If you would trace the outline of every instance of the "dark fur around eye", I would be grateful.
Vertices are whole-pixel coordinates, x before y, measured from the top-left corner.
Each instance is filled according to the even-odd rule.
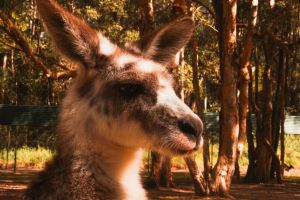
[[[138,83],[125,83],[118,85],[118,89],[120,93],[123,97],[127,99],[131,99],[136,97],[142,94],[142,92],[143,94],[145,89],[143,85]]]

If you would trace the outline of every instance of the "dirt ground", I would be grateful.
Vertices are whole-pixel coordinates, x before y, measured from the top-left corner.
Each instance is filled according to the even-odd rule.
[[[300,176],[296,177],[291,177],[285,178],[284,184],[233,184],[231,190],[231,194],[235,199],[256,200],[300,200]],[[20,170],[15,174],[9,171],[0,170],[0,200],[16,200],[20,199],[20,196],[26,188],[28,183],[34,178],[39,171],[37,170]],[[194,200],[205,199],[210,200],[225,199],[227,198],[213,197],[198,197],[193,194],[193,188],[192,183],[187,172],[175,172],[174,177],[176,185],[176,189],[168,189],[152,190],[148,191],[149,199],[154,200],[171,200],[175,199],[182,200],[188,200],[192,199]]]

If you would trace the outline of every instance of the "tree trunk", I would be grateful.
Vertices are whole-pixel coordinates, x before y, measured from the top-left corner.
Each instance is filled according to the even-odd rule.
[[[264,142],[268,142],[272,146],[273,142],[272,137],[272,113],[273,109],[272,100],[273,86],[272,88],[273,77],[274,63],[272,47],[266,46],[270,41],[266,38],[264,46],[265,55],[266,59],[266,65],[263,77],[263,93],[264,95],[262,109],[262,128],[261,132],[258,132],[259,136],[258,140],[256,165],[255,174],[256,182],[268,182],[270,179],[270,170],[271,166],[272,156],[268,149],[264,143]]]
[[[17,169],[17,158],[18,142],[18,128],[17,126],[14,130],[14,137],[15,135],[14,140],[15,140],[14,145],[14,166],[13,170],[14,168],[14,173],[16,173]]]
[[[153,8],[153,4],[152,0],[135,0],[138,10],[139,8],[140,18],[140,24],[139,28],[140,36],[143,36],[148,33],[154,30],[154,23]]]
[[[207,134],[205,123],[204,108],[202,102],[203,102],[200,96],[199,76],[198,67],[198,43],[195,33],[191,37],[192,51],[192,68],[193,80],[192,78],[196,106],[197,112],[201,119],[203,123],[203,137],[204,141],[203,152],[204,166],[205,180],[194,159],[191,157],[185,160],[194,183],[195,193],[199,195],[208,194],[210,190],[208,187],[210,179],[210,169],[211,167],[209,155],[209,138]],[[175,0],[173,5],[176,5],[181,8],[181,13],[184,13],[184,9],[188,11],[189,15],[193,15],[190,11],[192,1],[189,0],[185,2],[181,0]]]
[[[9,153],[11,141],[11,130],[9,126],[8,128],[8,134],[7,138],[6,153],[6,167],[4,168],[8,169],[9,161]]]
[[[281,167],[280,165],[281,171],[281,176],[284,177],[284,173],[285,157],[285,130],[284,123],[285,119],[284,112],[285,114],[284,109],[284,107],[281,112],[281,117],[280,128],[281,126],[280,135],[280,142],[281,146],[280,151],[280,159]]]
[[[287,91],[287,78],[290,65],[289,56],[287,53],[286,58],[286,60],[285,65],[286,63],[285,70],[285,75],[282,80],[284,83],[283,90],[281,94],[281,102],[280,111],[281,119],[280,124],[281,122],[280,141],[281,147],[280,152],[281,168],[282,176],[284,176],[284,172],[285,154],[285,126],[284,128],[285,114],[286,99]]]
[[[260,146],[258,145],[259,141],[261,141],[261,134],[260,134],[262,131],[262,121],[261,108],[259,98],[259,93],[258,89],[259,81],[260,67],[259,63],[260,63],[257,53],[258,55],[258,50],[256,47],[255,66],[256,64],[255,71],[255,85],[254,94],[255,92],[254,108],[256,120],[256,147]],[[252,178],[247,180],[247,181],[251,182],[255,180],[255,171],[254,173],[255,168],[254,167],[252,172],[251,170],[250,173],[251,174],[254,176]],[[256,161],[256,157],[254,154],[254,158]],[[251,169],[250,167],[248,170],[248,172],[250,168]],[[255,152],[254,152],[255,154],[257,153]],[[256,149],[255,150],[256,152]]]
[[[203,104],[200,102],[203,102],[200,96],[199,78],[198,67],[198,57],[197,50],[198,46],[196,38],[194,34],[191,39],[192,47],[192,53],[193,51],[192,58],[192,68],[193,78],[192,82],[193,82],[194,93],[197,111],[198,114],[202,120],[204,126],[203,127],[203,151],[204,171],[204,177],[207,183],[211,182],[210,181],[211,177],[210,171],[211,167],[210,159],[209,144],[209,138],[205,123],[205,119],[204,110]],[[209,188],[205,188],[207,193],[209,193]],[[202,183],[200,184],[204,185],[206,184]],[[205,185],[209,186],[209,184]],[[202,191],[201,195],[204,191]]]
[[[47,92],[48,90],[47,95],[47,105],[49,105],[49,106],[53,104],[54,103],[53,98],[53,81],[49,78],[47,78]]]
[[[247,120],[247,133],[248,151],[248,157],[249,163],[244,181],[247,182],[252,182],[252,181],[254,177],[255,159],[255,150],[253,132],[252,128],[251,111],[248,115]],[[250,70],[249,72],[250,80],[248,88],[249,105],[250,105],[251,110],[254,110],[255,108],[255,103],[253,100],[253,87],[252,85],[253,81],[252,70],[253,69],[249,68]]]
[[[173,182],[171,170],[171,158],[166,156],[163,156],[156,152],[151,152],[151,169],[150,176],[147,181],[147,186],[153,188],[158,188],[162,186],[165,187],[169,187],[174,185]],[[139,25],[140,32],[140,36],[142,37],[154,30],[153,4],[152,0],[136,0],[135,3],[139,11],[140,15],[140,27]]]
[[[1,82],[0,83],[1,84],[0,87],[0,101],[2,104],[5,103],[5,89],[6,75],[7,59],[8,58],[7,55],[4,55],[3,59],[2,70]]]
[[[146,187],[149,188],[172,187],[174,186],[172,173],[171,170],[171,158],[167,156],[162,156],[161,154],[152,151],[151,154],[150,173],[149,177],[146,181]]]
[[[192,46],[192,50],[193,54],[192,53],[193,84],[195,100],[196,104],[197,112],[200,117],[201,118],[204,125],[203,132],[204,140],[203,153],[204,167],[205,179],[207,183],[210,181],[210,169],[211,167],[209,155],[209,140],[207,134],[206,128],[205,127],[205,123],[204,108],[201,102],[204,102],[201,100],[200,93],[199,80],[198,75],[199,77],[198,68],[198,62],[197,45],[198,47],[197,41],[195,35],[193,35],[191,39]],[[209,193],[209,189],[208,187],[204,188],[205,185],[210,185],[198,181],[203,181],[205,180],[199,177],[203,177],[202,173],[198,170],[196,174],[193,173],[194,170],[190,170],[190,173],[194,182],[194,185],[196,194],[202,194]],[[196,162],[186,162],[189,168],[198,168]],[[191,164],[196,165],[194,166],[190,166]],[[193,177],[194,176],[192,175],[196,176],[198,177]]]
[[[252,131],[253,131],[252,128],[251,123],[252,123],[250,114],[249,116],[248,114],[248,120],[247,125],[248,123],[247,129],[248,129],[247,133],[248,151],[248,157],[249,163],[246,174],[244,181],[244,182],[248,183],[249,182],[253,182],[254,177],[255,161],[255,152],[254,139]]]
[[[238,141],[236,168],[239,169],[238,162],[239,157],[242,155],[246,139],[247,127],[247,122],[249,107],[249,89],[248,89],[250,78],[249,71],[251,71],[251,55],[253,47],[253,35],[255,31],[256,24],[257,18],[258,4],[258,0],[251,0],[249,6],[251,10],[246,34],[245,36],[243,50],[241,54],[240,72],[239,91],[240,89],[239,102],[239,134]],[[239,180],[239,171],[237,174]]]
[[[173,178],[171,170],[172,165],[171,160],[172,159],[168,156],[162,156],[162,160],[160,174],[159,179],[160,177],[159,184],[160,186],[168,188],[170,187],[174,187]]]
[[[230,189],[231,179],[234,172],[236,157],[236,153],[238,137],[239,124],[237,104],[237,76],[236,78],[237,70],[237,64],[233,61],[236,56],[236,20],[237,6],[236,1],[229,1],[223,0],[221,1],[215,1],[215,7],[222,10],[222,15],[216,18],[222,20],[216,23],[219,25],[222,24],[222,28],[219,31],[219,41],[220,51],[222,51],[220,59],[222,83],[221,86],[221,111],[222,109],[221,124],[222,130],[220,140],[221,145],[218,160],[214,168],[214,189],[216,193],[227,195]],[[220,15],[220,13],[216,11],[216,15]]]
[[[196,163],[194,158],[190,157],[186,157],[184,158],[187,165],[192,178],[194,184],[195,194],[199,195],[203,195],[207,194],[207,186],[206,186],[204,178]]]
[[[279,59],[277,74],[277,79],[276,84],[277,84],[275,97],[274,101],[274,105],[272,121],[273,134],[272,132],[273,138],[273,148],[276,153],[277,151],[280,137],[280,133],[281,113],[280,115],[281,109],[282,93],[284,89],[285,69],[285,65],[284,60],[285,56],[283,51],[282,48],[279,52]],[[271,179],[275,179],[276,164],[276,160],[273,159],[272,162],[270,175]]]
[[[151,151],[151,162],[149,163],[150,167],[150,174],[147,180],[146,181],[146,187],[149,188],[159,188],[160,186],[160,175],[162,159],[162,156],[158,153]]]

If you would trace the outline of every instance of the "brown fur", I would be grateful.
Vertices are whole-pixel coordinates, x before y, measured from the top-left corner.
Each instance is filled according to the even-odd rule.
[[[167,67],[172,65],[175,54],[188,42],[193,30],[193,23],[191,19],[185,18],[171,23],[154,32],[141,40],[127,45],[123,48],[117,46],[91,28],[83,21],[62,8],[52,0],[37,0],[38,10],[57,48],[69,59],[77,63],[79,72],[68,91],[62,104],[57,131],[57,151],[54,159],[31,185],[24,196],[25,199],[100,199],[104,200],[115,199],[141,200],[146,199],[146,193],[142,188],[138,174],[142,153],[141,148],[149,148],[170,155],[184,155],[192,153],[201,146],[202,121],[175,95],[172,77],[168,72]]]

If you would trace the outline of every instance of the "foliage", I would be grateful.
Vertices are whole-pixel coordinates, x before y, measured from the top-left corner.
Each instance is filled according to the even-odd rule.
[[[287,134],[285,139],[286,149],[285,156],[286,154],[285,162],[288,166],[291,165],[295,168],[299,168],[300,166],[300,145],[299,147],[300,141],[300,135],[297,135]],[[173,167],[179,169],[183,169],[187,170],[187,167],[182,157],[174,157],[173,160]],[[243,168],[245,169],[248,165],[248,150],[247,146],[246,146],[243,154],[239,160],[239,165]],[[213,151],[211,158],[213,166],[216,162],[218,157],[218,150],[219,146],[218,143],[214,143],[214,144],[210,146],[210,150],[213,146]],[[201,166],[203,166],[203,164],[202,149],[195,154],[195,158],[197,162]],[[147,158],[143,160],[145,161],[143,162],[147,162]],[[278,150],[277,155],[281,154]],[[147,156],[149,155],[145,155],[145,157]]]
[[[263,73],[267,65],[265,51],[272,50],[275,64],[274,77],[278,76],[279,57],[278,52],[283,49],[289,60],[289,71],[287,77],[286,108],[287,114],[300,114],[300,67],[299,63],[300,57],[300,22],[299,17],[300,5],[298,0],[278,0],[272,12],[268,8],[268,1],[260,2],[258,22],[258,28],[254,35],[255,44],[251,60],[254,79],[252,83],[253,94],[258,101],[249,109],[253,114],[257,108],[261,108],[263,97]],[[72,82],[72,78],[58,79],[48,78],[42,70],[26,55],[18,42],[18,38],[12,37],[9,33],[9,29],[0,18],[0,103],[10,104],[59,105],[69,84]],[[137,9],[135,0],[73,0],[69,1],[63,0],[56,0],[67,9],[88,21],[92,26],[115,42],[123,46],[127,41],[139,40],[139,25],[140,14]],[[219,100],[221,80],[220,71],[218,38],[213,11],[213,1],[203,0],[192,1],[191,10],[194,14],[196,27],[195,33],[198,43],[197,51],[200,86],[200,95],[202,99],[208,99],[207,112],[220,112],[220,104]],[[36,10],[35,0],[18,1],[14,0],[1,0],[0,5],[0,11],[10,20],[25,39],[37,59],[52,72],[56,73],[69,71],[76,68],[75,64],[71,64],[56,54],[55,49],[51,44],[48,33],[44,28]],[[37,129],[28,133],[28,144],[22,135],[11,137],[15,141],[19,140],[19,147],[26,145],[31,147],[20,148],[17,153],[20,164],[26,166],[39,165],[51,157],[52,153],[47,147],[52,149],[55,138],[48,130]],[[192,82],[192,48],[189,44],[184,52],[185,63],[180,70],[180,78],[186,102],[191,105],[194,103],[194,90]],[[238,51],[241,53],[249,17],[249,8],[248,1],[240,1],[238,3],[237,31]],[[171,21],[173,0],[157,0],[153,2],[154,14],[154,23],[156,27]],[[299,136],[286,136],[286,163],[299,166],[300,154]],[[0,146],[3,150],[7,142],[8,129],[0,127]],[[266,49],[264,42],[268,30],[274,38],[272,43]],[[247,165],[247,148],[239,161],[241,165]],[[180,168],[185,166],[181,158],[175,158],[173,163]],[[218,145],[214,145],[212,158],[215,163],[217,159]],[[202,155],[200,151],[196,155],[196,160],[202,163]],[[276,79],[271,85],[276,89]],[[8,155],[12,161],[12,149]],[[1,159],[3,159],[5,151],[1,151]],[[235,62],[240,62],[238,55]],[[259,72],[256,78],[254,72]]]
[[[25,56],[16,43],[1,27],[0,30],[0,58],[3,63],[4,57],[7,59],[6,68],[1,67],[0,71],[1,81],[0,86],[2,94],[0,96],[0,102],[6,103],[31,104],[59,104],[63,96],[63,93],[70,80],[47,80],[42,71],[35,66],[30,59]],[[137,40],[139,37],[139,14],[137,9],[133,0],[122,0],[117,2],[110,0],[74,0],[70,1],[60,0],[58,2],[69,10],[85,19],[95,28],[99,30],[113,41],[119,44],[123,45],[128,41]],[[218,104],[220,83],[218,41],[214,17],[202,6],[195,1],[191,8],[194,13],[196,24],[196,34],[199,44],[198,52],[200,77],[203,82],[200,84],[201,90],[201,96],[208,98],[208,111],[219,111],[219,102]],[[65,71],[65,69],[72,69],[76,66],[70,64],[55,54],[47,33],[44,29],[36,11],[35,0],[21,1],[15,1],[3,0],[0,5],[2,12],[10,18],[26,39],[37,56],[51,71],[58,72]],[[277,1],[276,6],[276,12],[264,12],[264,7],[261,8],[260,17],[259,30],[264,30],[265,21],[272,19],[272,28],[277,30],[277,36],[285,42],[286,38],[284,30],[291,29],[299,24],[298,19],[297,4],[293,7],[285,1]],[[172,2],[171,0],[160,0],[153,2],[155,22],[156,27],[170,21]],[[187,48],[185,52],[186,63],[183,76],[184,80],[183,85],[187,99],[193,93],[193,89],[191,81],[191,49]],[[238,15],[240,26],[238,26],[238,39],[242,40],[245,30],[244,26],[247,22],[246,20],[249,13],[248,3],[244,1],[238,1],[239,10]],[[293,113],[297,112],[299,106],[296,103],[299,97],[299,93],[291,92],[291,101],[289,104]],[[298,91],[298,77],[296,67],[291,74],[291,90]],[[260,52],[257,57],[257,64],[262,69],[264,68],[264,55]],[[199,1],[211,7],[210,1]],[[297,41],[297,35],[293,35],[290,40]],[[261,79],[263,70],[260,71],[259,79]],[[260,92],[262,87],[262,82],[259,83]],[[0,27],[4,25],[0,19]],[[296,64],[295,67],[300,66]]]
[[[17,152],[17,168],[40,168],[44,167],[45,163],[51,159],[53,157],[54,153],[53,151],[47,148],[42,147],[38,146],[37,148],[24,146],[24,147],[18,149]],[[5,168],[7,162],[6,157],[6,153],[8,153],[4,150],[0,152],[0,168]],[[8,168],[12,168],[14,164],[14,149],[10,149],[8,155]]]
[[[51,159],[55,153],[54,151],[45,147],[38,146],[34,147],[23,146],[17,150],[17,164],[18,168],[39,168],[43,167],[45,163]],[[299,168],[300,166],[300,135],[286,135],[286,158],[285,163],[294,167]],[[181,169],[188,170],[182,157],[174,157],[172,160],[172,165],[174,169],[183,170]],[[247,146],[244,152],[239,161],[240,167],[244,168],[248,165],[248,161]],[[6,150],[2,149],[0,152],[0,168],[4,168],[6,163]],[[219,149],[217,142],[213,146],[212,160],[214,164],[217,160],[218,154],[218,147]],[[203,167],[202,150],[199,150],[195,155],[196,160],[199,165]],[[14,149],[10,149],[9,154],[9,166],[13,168],[14,156]],[[143,162],[144,170],[147,170],[148,162],[149,162],[148,157],[150,154],[147,152],[145,152]]]
[[[295,167],[299,167],[300,165],[300,135],[286,135],[285,142],[285,146],[286,150],[285,155],[285,163],[293,165]]]

